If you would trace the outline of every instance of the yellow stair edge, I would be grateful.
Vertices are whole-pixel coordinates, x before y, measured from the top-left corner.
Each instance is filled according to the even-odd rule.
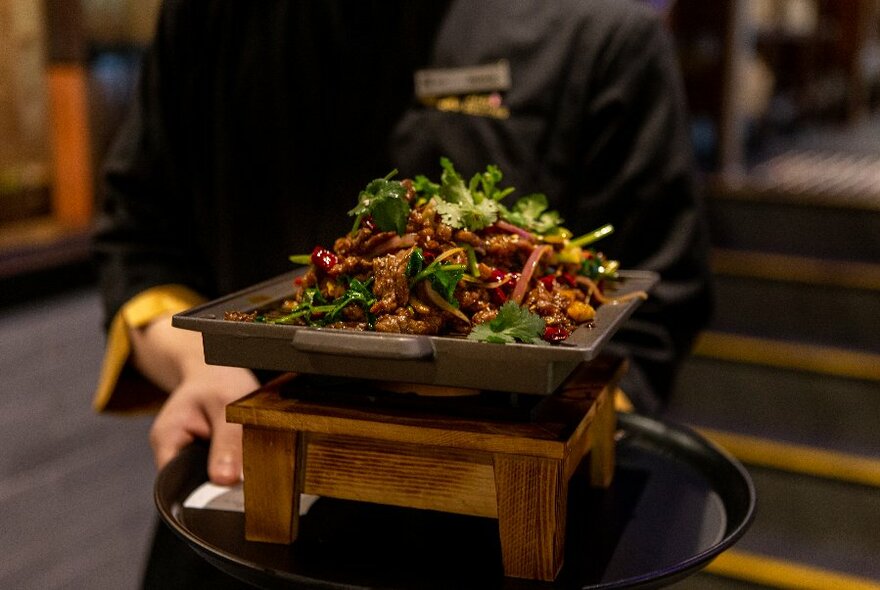
[[[880,590],[880,581],[864,578],[790,561],[768,557],[747,552],[731,549],[718,556],[704,569],[706,573],[782,589],[813,590]]]
[[[880,488],[880,459],[816,448],[810,446],[779,442],[757,437],[726,432],[695,426],[694,429],[706,438],[724,448],[742,462],[751,465],[770,468],[818,477]]]
[[[723,275],[802,283],[816,285],[880,291],[880,265],[871,263],[842,260],[831,260],[772,253],[716,248],[711,252],[711,265],[714,272]]]
[[[698,338],[693,351],[697,356],[783,368],[872,381],[880,381],[880,354],[855,351],[831,347],[760,338],[712,331],[705,331]]]

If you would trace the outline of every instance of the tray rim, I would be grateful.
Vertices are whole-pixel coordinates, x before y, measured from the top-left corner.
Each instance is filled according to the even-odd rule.
[[[597,308],[597,323],[608,321],[608,325],[601,324],[597,327],[580,327],[565,341],[556,345],[511,343],[501,345],[468,340],[463,337],[402,334],[390,334],[368,331],[362,332],[354,330],[230,321],[216,317],[223,306],[235,308],[235,302],[247,302],[251,307],[238,305],[240,311],[250,311],[273,301],[277,301],[292,293],[292,288],[284,289],[283,285],[290,285],[295,277],[306,270],[298,269],[272,278],[249,287],[193,307],[173,315],[172,326],[202,333],[204,337],[224,335],[273,339],[292,339],[299,331],[327,334],[339,334],[339,340],[353,341],[360,339],[369,344],[369,338],[428,341],[435,355],[453,346],[467,349],[469,355],[487,351],[496,352],[503,349],[516,357],[522,355],[546,357],[549,362],[580,362],[593,359],[619,328],[641,304],[641,300],[635,299],[617,305],[602,305]],[[659,281],[659,273],[646,270],[621,270],[620,275],[624,282],[633,281],[634,287],[623,290],[621,294],[637,290],[651,291]]]
[[[751,526],[755,516],[757,501],[756,488],[746,468],[726,450],[688,427],[663,419],[631,413],[618,413],[618,424],[626,433],[627,429],[652,438],[668,440],[671,447],[680,446],[685,456],[689,453],[707,453],[739,479],[745,498],[744,516],[731,527],[729,517],[729,500],[716,490],[728,517],[728,525],[722,538],[711,546],[690,557],[668,567],[623,579],[582,586],[580,590],[606,590],[655,588],[667,585],[684,578],[703,568],[715,557],[735,544]],[[279,573],[240,557],[199,538],[178,519],[184,498],[169,499],[165,489],[186,478],[186,473],[181,473],[189,463],[202,461],[201,473],[203,482],[207,477],[205,462],[208,447],[200,440],[186,448],[158,473],[154,486],[154,502],[161,518],[173,532],[203,558],[228,574],[251,583],[252,579],[239,575],[238,569],[266,576]],[[373,586],[354,586],[348,583],[337,583],[288,572],[279,572],[283,575],[275,578],[291,583],[295,582],[314,588],[325,588],[341,590],[365,590]],[[527,581],[519,581],[526,585],[533,584],[537,587],[553,587],[554,583]],[[711,481],[711,474],[700,471],[701,476]],[[188,481],[197,479],[192,473]]]

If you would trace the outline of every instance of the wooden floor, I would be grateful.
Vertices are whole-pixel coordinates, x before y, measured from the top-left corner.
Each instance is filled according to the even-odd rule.
[[[24,590],[77,589],[137,589],[146,548],[156,514],[151,498],[154,473],[147,437],[149,418],[100,417],[91,411],[90,402],[101,359],[103,338],[98,298],[94,287],[82,286],[43,299],[0,307],[0,588]]]

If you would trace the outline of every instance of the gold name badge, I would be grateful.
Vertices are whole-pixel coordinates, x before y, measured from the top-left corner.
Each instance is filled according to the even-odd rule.
[[[485,95],[467,95],[462,97],[456,96],[443,97],[436,99],[426,99],[421,102],[427,106],[446,112],[456,112],[476,116],[489,117],[499,119],[507,119],[510,115],[509,109],[503,105],[501,94],[496,93]]]

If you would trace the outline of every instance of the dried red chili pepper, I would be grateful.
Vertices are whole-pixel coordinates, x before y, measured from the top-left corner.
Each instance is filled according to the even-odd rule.
[[[312,252],[311,259],[312,264],[317,268],[325,272],[329,272],[338,262],[337,256],[331,251],[320,246],[316,246]]]
[[[488,290],[491,301],[495,304],[499,306],[503,305],[509,298],[507,293],[500,287],[496,287]]]
[[[492,283],[498,282],[504,279],[509,274],[496,268],[491,271],[489,279]]]
[[[547,291],[553,291],[555,277],[552,275],[546,275],[538,279],[544,286]]]
[[[576,282],[575,277],[571,274],[566,272],[560,273],[560,276],[556,279],[570,287],[576,287]]]
[[[566,339],[570,334],[570,332],[564,328],[557,326],[546,326],[543,336],[543,339],[548,342],[560,342]]]

